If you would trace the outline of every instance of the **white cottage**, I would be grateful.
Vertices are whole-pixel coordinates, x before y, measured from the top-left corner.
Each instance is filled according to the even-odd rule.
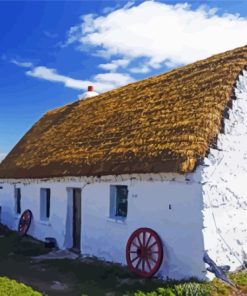
[[[246,226],[247,210],[247,72],[247,47],[245,46],[172,71],[158,76],[143,80],[97,96],[87,98],[48,112],[31,128],[0,165],[0,194],[1,222],[16,230],[21,213],[28,208],[32,213],[33,218],[28,234],[42,240],[49,236],[55,238],[61,249],[72,248],[79,250],[83,255],[91,255],[111,261],[129,265],[132,270],[143,276],[158,275],[175,279],[195,277],[203,280],[206,276],[206,268],[203,257],[205,251],[219,264],[229,264],[233,270],[241,265],[247,254],[247,231]]]

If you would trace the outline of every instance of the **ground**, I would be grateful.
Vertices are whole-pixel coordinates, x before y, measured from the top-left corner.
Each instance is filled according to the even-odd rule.
[[[51,296],[61,295],[76,296],[88,295],[89,296],[99,296],[103,295],[112,296],[129,296],[136,295],[141,296],[146,295],[151,296],[196,295],[200,295],[204,296],[209,295],[247,295],[247,274],[243,272],[236,274],[232,274],[231,278],[239,287],[233,289],[218,281],[214,281],[209,284],[187,283],[183,284],[175,283],[165,283],[158,280],[144,280],[136,277],[125,268],[119,265],[99,261],[94,258],[78,259],[71,260],[66,259],[38,261],[31,258],[34,256],[46,253],[50,250],[45,248],[43,243],[27,236],[22,238],[18,234],[0,226],[0,279],[3,281],[1,277],[7,277],[18,281],[28,285],[44,294]],[[0,289],[0,295],[11,295],[15,296],[18,294],[2,294]],[[151,294],[150,291],[156,291]],[[143,292],[137,292],[138,290]]]

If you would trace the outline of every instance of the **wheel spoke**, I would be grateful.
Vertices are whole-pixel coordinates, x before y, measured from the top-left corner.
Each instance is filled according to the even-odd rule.
[[[146,233],[146,231],[144,231],[143,234],[143,246],[145,247]]]
[[[132,243],[136,248],[140,248],[139,247],[134,241]]]
[[[158,262],[151,256],[148,258],[151,259],[154,263]]]
[[[139,258],[139,262],[138,260],[137,264],[135,268],[138,269],[139,269],[139,266],[142,260],[142,258]]]
[[[149,250],[155,245],[157,244],[157,241],[156,241],[149,246]]]
[[[137,256],[133,259],[131,260],[132,264],[135,260],[136,261],[137,258],[139,258],[139,255]]]
[[[148,264],[149,271],[152,269],[150,264],[148,258],[146,258],[147,266]]]
[[[152,235],[150,234],[148,239],[146,243],[146,247],[148,247],[148,245],[152,237]]]
[[[142,271],[145,272],[145,258],[146,257],[142,258]]]
[[[139,234],[137,237],[139,243],[139,247],[143,246],[142,245],[142,243],[140,239]]]

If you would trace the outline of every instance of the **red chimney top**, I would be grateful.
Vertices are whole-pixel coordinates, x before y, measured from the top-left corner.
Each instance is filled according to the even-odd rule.
[[[88,86],[88,91],[94,91],[94,90],[93,86]]]

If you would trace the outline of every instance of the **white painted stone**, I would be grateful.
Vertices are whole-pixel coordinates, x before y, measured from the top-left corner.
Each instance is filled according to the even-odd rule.
[[[247,217],[247,73],[245,70],[243,74],[239,76],[235,93],[237,99],[233,101],[233,106],[229,113],[229,119],[225,119],[225,133],[218,136],[217,146],[220,150],[211,149],[209,154],[204,162],[206,166],[199,168],[202,173],[202,183],[204,210],[203,209],[204,221],[204,227],[203,232],[205,249],[208,250],[210,256],[217,264],[222,265],[229,264],[233,270],[240,266],[246,258],[247,240],[247,229],[246,225]]]

